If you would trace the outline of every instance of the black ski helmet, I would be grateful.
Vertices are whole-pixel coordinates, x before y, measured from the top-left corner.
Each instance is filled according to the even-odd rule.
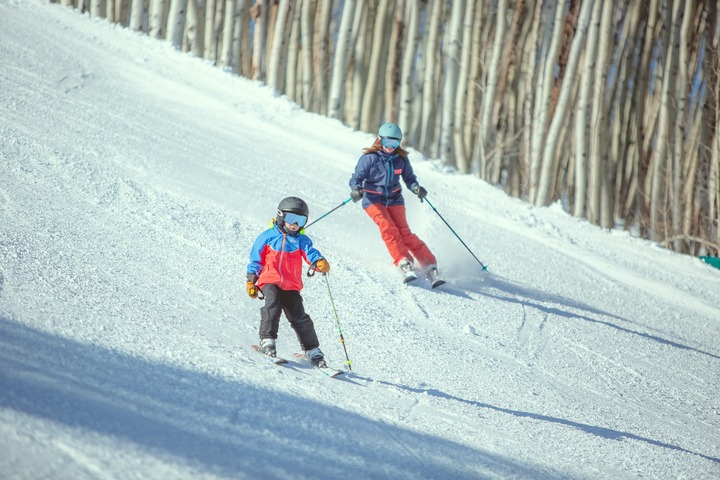
[[[309,209],[307,203],[301,199],[297,197],[287,197],[280,202],[278,206],[278,210],[284,212],[290,212],[295,213],[300,215],[309,216]]]

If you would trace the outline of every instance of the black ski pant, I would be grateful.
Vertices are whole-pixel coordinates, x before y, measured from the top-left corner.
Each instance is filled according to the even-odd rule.
[[[273,284],[263,285],[262,291],[265,297],[265,303],[261,310],[261,321],[259,331],[260,339],[270,338],[277,339],[281,313],[284,313],[296,334],[303,350],[310,350],[319,346],[319,341],[317,337],[312,319],[304,310],[303,300],[298,290],[284,290]]]

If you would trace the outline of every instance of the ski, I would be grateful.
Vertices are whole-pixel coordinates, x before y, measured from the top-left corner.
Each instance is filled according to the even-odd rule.
[[[404,277],[403,279],[403,283],[406,284],[410,283],[414,281],[418,278],[414,273],[410,273],[410,274]]]
[[[428,277],[428,279],[431,283],[432,290],[433,289],[435,289],[447,283],[446,282],[446,281],[438,277],[434,278],[435,279]]]
[[[287,364],[288,360],[285,359],[277,356],[273,357],[267,355],[259,351],[259,345],[253,345],[250,347],[254,348],[252,349],[261,355],[270,362],[274,364],[279,365]]]
[[[299,359],[312,366],[316,370],[320,371],[322,373],[326,376],[332,378],[336,377],[345,373],[345,371],[341,370],[334,369],[328,366],[324,367],[318,367],[312,364],[303,353],[295,353],[294,356]]]

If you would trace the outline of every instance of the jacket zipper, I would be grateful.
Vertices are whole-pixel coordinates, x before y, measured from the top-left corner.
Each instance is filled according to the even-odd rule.
[[[284,279],[282,266],[283,264],[283,258],[285,254],[285,247],[287,235],[283,232],[283,238],[281,246],[280,260],[278,266],[278,271],[280,275],[280,285],[284,285]]]
[[[390,179],[393,174],[393,167],[392,169],[393,161],[393,156],[389,156],[387,162],[387,169],[386,182],[384,187],[385,189],[385,196],[386,200],[385,203],[385,207],[389,207],[389,194],[390,194],[388,186],[389,186]]]

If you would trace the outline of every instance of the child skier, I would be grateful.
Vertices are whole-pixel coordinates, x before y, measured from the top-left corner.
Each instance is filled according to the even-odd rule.
[[[250,262],[247,267],[246,291],[251,298],[257,298],[260,291],[264,296],[265,304],[260,310],[261,318],[259,333],[260,340],[259,351],[271,357],[276,357],[276,341],[278,334],[280,316],[283,312],[295,332],[308,360],[318,368],[326,367],[324,356],[319,347],[319,341],[310,316],[305,312],[301,295],[303,262],[310,264],[318,271],[325,273],[329,272],[330,266],[319,251],[313,247],[311,239],[299,231],[307,222],[309,209],[305,201],[296,197],[287,197],[280,202],[275,220],[272,228],[261,233],[253,244],[250,254]]]

